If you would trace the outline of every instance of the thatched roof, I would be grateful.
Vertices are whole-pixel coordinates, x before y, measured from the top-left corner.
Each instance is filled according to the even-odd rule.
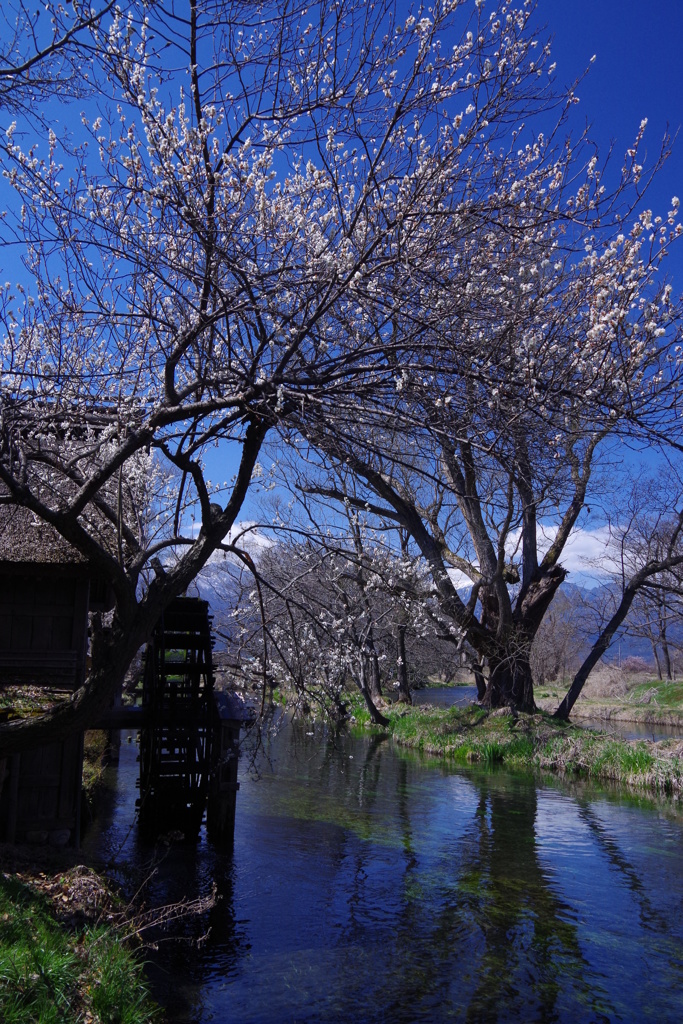
[[[55,529],[44,522],[26,508],[12,505],[0,505],[0,562],[9,564],[53,565],[58,566],[87,564],[84,556],[64,539]]]

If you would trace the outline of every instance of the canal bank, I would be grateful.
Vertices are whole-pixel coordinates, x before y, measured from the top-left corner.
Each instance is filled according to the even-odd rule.
[[[151,1000],[130,906],[124,905],[101,874],[76,862],[76,854],[70,857],[68,851],[41,851],[41,856],[27,847],[1,846],[0,855],[0,1017],[4,1024],[146,1024],[163,1019],[160,1008]]]
[[[645,706],[626,703],[617,705],[599,701],[578,702],[572,710],[571,721],[594,721],[630,723],[655,727],[662,727],[674,730],[683,738],[683,710],[658,706]],[[537,701],[539,708],[549,713],[554,711],[556,704],[550,701],[541,700]]]
[[[676,795],[683,791],[683,740],[680,735],[654,742],[646,739],[627,740],[597,729],[586,729],[554,718],[546,712],[531,714],[517,713],[508,708],[489,711],[476,705],[452,705],[448,707],[434,703],[408,707],[396,705],[384,711],[390,723],[385,730],[397,744],[458,763],[500,764],[516,771],[555,772],[561,775],[578,775]],[[354,718],[357,725],[379,732],[381,727],[372,726],[363,705],[358,701],[354,706]]]

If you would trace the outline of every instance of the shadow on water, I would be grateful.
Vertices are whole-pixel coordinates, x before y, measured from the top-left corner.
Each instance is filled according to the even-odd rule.
[[[497,771],[463,771],[427,764],[380,737],[354,736],[296,724],[264,740],[258,779],[243,773],[233,854],[220,854],[202,838],[195,849],[172,848],[152,879],[149,899],[202,895],[216,882],[221,899],[208,914],[182,924],[183,940],[209,935],[202,945],[162,944],[153,964],[153,985],[176,1022],[385,1021],[679,1021],[683,1007],[683,823],[669,807],[642,807],[577,786],[568,789]],[[132,838],[125,854],[131,864],[150,856]]]

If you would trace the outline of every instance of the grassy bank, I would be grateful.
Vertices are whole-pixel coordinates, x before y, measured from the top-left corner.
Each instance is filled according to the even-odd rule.
[[[390,720],[389,730],[397,743],[421,751],[426,754],[462,763],[501,764],[513,769],[536,770],[612,780],[671,794],[679,794],[683,789],[683,742],[671,740],[655,744],[646,741],[630,742],[561,722],[542,712],[533,715],[513,714],[506,709],[490,713],[476,706],[443,708],[397,706],[384,712]],[[354,709],[357,724],[369,725],[368,714],[360,706]]]
[[[0,1018],[6,1024],[143,1024],[158,1018],[158,1011],[149,997],[141,965],[125,936],[122,914],[117,910],[114,897],[95,873],[79,866],[51,876],[29,866],[20,871],[0,874]]]
[[[624,686],[614,693],[589,692],[580,696],[572,711],[572,719],[603,719],[607,721],[630,722],[642,724],[679,727],[683,732],[683,682],[660,681],[655,679]],[[538,688],[535,693],[538,706],[545,711],[554,711],[567,688],[552,685]]]
[[[0,1020],[5,1024],[141,1024],[162,1019],[144,980],[142,963],[135,947],[133,929],[107,882],[93,870],[73,863],[78,855],[75,850],[8,846],[1,849],[0,858],[5,871],[0,872]],[[103,783],[106,733],[86,732],[84,748],[83,785],[84,811],[92,815]]]

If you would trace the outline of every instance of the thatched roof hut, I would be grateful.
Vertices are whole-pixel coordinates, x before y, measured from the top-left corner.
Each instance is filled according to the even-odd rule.
[[[45,566],[74,567],[87,565],[86,560],[82,554],[70,544],[52,527],[26,508],[14,505],[0,505],[0,572],[5,572],[11,567],[23,564],[32,567]]]
[[[88,638],[88,612],[107,608],[111,604],[108,586],[92,570],[84,556],[51,527],[25,508],[9,505],[0,505],[0,686],[28,684],[75,690],[85,679]]]

